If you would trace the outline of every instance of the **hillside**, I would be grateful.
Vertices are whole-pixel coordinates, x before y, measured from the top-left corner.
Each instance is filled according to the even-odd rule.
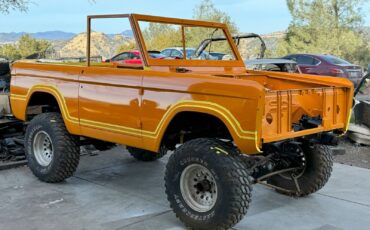
[[[121,34],[117,35],[107,35],[103,33],[99,32],[92,32],[91,37],[91,56],[103,56],[103,59],[110,58],[114,55],[119,47],[124,44],[130,41],[131,38],[126,37]],[[81,57],[86,55],[86,43],[87,37],[86,33],[81,33],[76,36],[64,44],[60,49],[55,48],[56,52],[59,53],[59,57]]]
[[[33,38],[48,40],[52,43],[54,52],[51,58],[66,57],[81,57],[86,55],[86,33],[77,34],[60,31],[49,31],[47,32],[32,33],[30,34]],[[131,30],[126,30],[119,34],[108,34],[93,32],[92,37],[92,56],[101,55],[103,59],[112,57],[120,46],[132,40],[133,38],[133,34]],[[251,39],[245,40],[240,44],[240,51],[244,59],[248,59],[255,58],[259,51],[260,47],[260,42],[255,39]],[[267,47],[266,57],[274,56],[278,41],[284,38],[287,32],[281,31],[283,32],[278,32],[262,35]],[[22,32],[18,33],[0,33],[0,44],[10,43],[14,43],[25,33]],[[364,27],[361,32],[370,46],[370,27]]]
[[[239,46],[239,50],[243,59],[252,59],[257,58],[260,52],[261,44],[261,43],[257,38],[255,39],[245,39],[241,40],[241,42]],[[275,52],[272,52],[276,49],[278,42],[286,36],[286,32],[273,32],[275,33],[266,34],[261,36],[266,44],[266,48],[267,48],[265,55],[266,56],[270,56],[268,55]]]
[[[96,56],[100,55],[103,56],[103,59],[112,57],[120,46],[132,40],[132,38],[125,36],[121,34],[118,35],[106,34],[99,32],[93,32],[91,42],[91,55]],[[76,36],[68,42],[60,43],[55,43],[54,48],[57,52],[59,57],[80,57],[85,56],[86,52],[86,33],[81,33]],[[253,39],[242,41],[240,50],[243,57],[251,57],[255,56],[259,49],[260,45],[259,41]],[[269,34],[262,36],[266,43],[268,50],[275,48],[279,39],[283,39],[285,35],[285,32],[277,32]]]

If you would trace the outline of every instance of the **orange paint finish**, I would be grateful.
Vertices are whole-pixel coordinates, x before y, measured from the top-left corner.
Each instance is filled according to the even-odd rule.
[[[107,66],[77,66],[18,62],[13,65],[11,88],[11,105],[14,115],[21,120],[26,120],[27,106],[34,93],[44,92],[53,96],[57,101],[67,128],[72,134],[84,136],[154,151],[158,151],[164,134],[172,119],[181,112],[195,112],[208,114],[218,118],[225,124],[239,149],[246,154],[259,154],[262,144],[337,129],[345,131],[350,113],[353,91],[353,86],[348,80],[339,78],[268,72],[247,71],[234,44],[230,41],[237,60],[228,62],[223,66],[225,62],[176,60],[148,60],[143,55],[143,63],[150,63],[142,69],[115,65]],[[215,26],[225,29],[227,38],[231,38],[224,24],[132,15],[133,30],[141,45],[142,53],[147,53],[141,39],[141,34],[134,25],[140,19],[181,23],[194,25]],[[315,116],[321,115],[323,123],[319,128],[293,132],[292,127],[293,123],[297,123],[302,115]],[[192,71],[187,73],[176,73],[176,67],[185,67]]]
[[[167,126],[171,120],[179,112],[190,111],[206,113],[216,116],[226,124],[238,145],[243,147],[246,152],[256,152],[255,135],[257,120],[258,101],[263,97],[263,89],[257,82],[217,77],[200,74],[182,74],[140,70],[129,70],[117,68],[97,67],[78,67],[64,66],[65,75],[60,78],[52,71],[57,65],[21,63],[15,63],[13,67],[17,72],[13,76],[11,98],[14,115],[25,121],[26,106],[34,92],[50,92],[57,100],[60,108],[64,111],[63,117],[69,131],[74,134],[140,147],[151,150],[157,150]],[[37,76],[36,71],[40,66],[43,70],[48,67],[51,71],[41,71]],[[247,110],[254,111],[248,116],[244,115]],[[192,101],[200,102],[193,105]],[[64,72],[58,71],[59,75]]]

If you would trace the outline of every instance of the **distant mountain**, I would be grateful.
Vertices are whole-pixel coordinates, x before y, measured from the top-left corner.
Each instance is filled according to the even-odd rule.
[[[126,30],[122,32],[122,35],[129,38],[133,38],[134,37],[133,32],[132,30]]]
[[[69,40],[73,38],[73,37],[77,35],[74,33],[65,32],[61,31],[50,31],[46,32],[42,32],[36,33],[31,34],[31,36],[37,39],[52,40]]]
[[[23,32],[1,33],[0,34],[0,43],[9,43],[16,42],[22,35],[26,34],[30,34],[31,37],[38,39],[42,39],[52,41],[58,40],[63,41],[69,40],[73,38],[77,34],[73,33],[66,32],[60,31],[48,31],[46,32],[29,33]]]
[[[0,33],[0,43],[8,43],[17,41],[24,33]]]
[[[118,35],[121,35],[126,38],[132,38],[134,37],[133,32],[132,30],[126,30],[121,33],[119,34]],[[117,34],[107,34],[108,37],[112,39],[116,36],[117,36]]]
[[[47,31],[45,32],[30,33],[22,32],[2,33],[0,33],[0,44],[3,43],[13,43],[17,41],[22,35],[26,34],[30,34],[31,37],[38,39],[40,39],[52,41],[68,41],[78,35],[79,34],[61,31]],[[132,30],[126,30],[121,33],[121,35],[127,38],[132,38],[133,34]],[[117,35],[116,34],[112,34],[108,36],[112,38]]]

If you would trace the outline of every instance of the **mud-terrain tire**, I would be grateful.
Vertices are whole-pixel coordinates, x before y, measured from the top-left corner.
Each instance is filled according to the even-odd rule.
[[[333,160],[331,150],[328,146],[324,145],[304,145],[303,150],[306,160],[306,166],[304,171],[302,175],[297,179],[301,192],[297,194],[295,193],[289,193],[279,192],[286,195],[304,197],[316,192],[322,188],[328,181],[331,175],[333,164]],[[293,180],[278,175],[271,178],[268,182],[273,185],[289,190],[296,190],[296,186]]]
[[[205,138],[201,138],[188,141],[178,148],[170,158],[166,167],[165,178],[165,183],[167,198],[171,207],[178,218],[190,229],[221,230],[230,228],[236,224],[246,215],[251,199],[251,194],[252,188],[249,176],[234,147],[222,143],[218,140]]]
[[[78,165],[80,156],[80,151],[78,142],[79,138],[69,134],[59,113],[43,113],[33,118],[27,128],[25,138],[25,149],[29,167],[35,176],[42,181],[50,183],[62,182],[73,175]]]
[[[168,151],[165,147],[161,147],[159,152],[158,153],[132,147],[126,146],[128,147],[126,147],[129,152],[131,156],[140,161],[149,162],[157,160],[161,158],[166,155]]]

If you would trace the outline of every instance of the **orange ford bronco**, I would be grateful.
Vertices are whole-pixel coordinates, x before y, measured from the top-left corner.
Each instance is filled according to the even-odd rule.
[[[116,144],[125,145],[133,157],[143,161],[153,161],[163,156],[169,151],[174,151],[168,161],[165,174],[165,186],[168,199],[173,210],[181,221],[192,229],[228,229],[240,221],[246,213],[251,199],[252,184],[262,184],[282,193],[297,196],[306,196],[322,188],[329,179],[332,169],[332,157],[328,145],[334,143],[337,135],[343,134],[347,129],[352,104],[353,88],[351,81],[341,78],[286,73],[251,71],[247,70],[226,25],[218,23],[131,14],[123,15],[88,16],[87,47],[87,65],[44,64],[19,61],[13,65],[12,71],[10,100],[13,113],[17,118],[29,122],[26,132],[25,145],[29,167],[40,180],[47,182],[59,182],[73,175],[78,165],[81,145],[92,143],[103,149]],[[91,23],[106,18],[126,18],[130,23],[142,63],[137,65],[113,63],[94,63],[90,61]],[[154,24],[169,25],[178,41],[175,45],[179,51],[200,44],[194,52],[184,52],[176,57],[152,58],[147,51],[153,50],[149,35],[143,32],[145,28]],[[206,47],[200,45],[203,40],[222,35],[226,38],[209,42]],[[223,59],[219,60],[203,53],[223,52]]]

